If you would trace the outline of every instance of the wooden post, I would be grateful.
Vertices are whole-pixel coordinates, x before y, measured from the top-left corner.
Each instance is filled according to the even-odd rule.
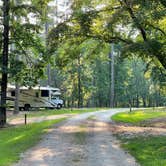
[[[1,95],[0,101],[1,99],[0,106],[0,127],[3,127],[6,123],[6,103],[7,91],[8,73],[8,60],[9,42],[9,21],[10,17],[9,13],[10,7],[10,1],[8,0],[4,0],[3,3],[3,30],[2,37],[3,35],[2,46],[2,50],[1,63],[2,61],[1,67],[1,71],[2,75],[1,82]]]
[[[27,123],[27,114],[25,114],[25,126]]]
[[[115,94],[114,89],[114,80],[115,82],[114,77],[114,44],[112,44],[111,47],[111,94],[110,105],[113,109],[114,105],[114,98]]]

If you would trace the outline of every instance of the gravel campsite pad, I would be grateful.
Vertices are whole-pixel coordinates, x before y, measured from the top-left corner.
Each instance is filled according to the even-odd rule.
[[[21,159],[15,166],[67,166],[123,166],[135,166],[139,165],[135,162],[134,158],[120,148],[119,143],[112,134],[110,130],[110,124],[108,123],[110,120],[110,116],[120,111],[124,111],[124,109],[118,110],[117,108],[116,110],[104,111],[83,114],[72,118],[60,125],[56,126],[48,131],[48,133],[41,141],[38,145],[32,148],[23,154],[21,155]],[[92,116],[95,116],[95,121],[87,118]]]

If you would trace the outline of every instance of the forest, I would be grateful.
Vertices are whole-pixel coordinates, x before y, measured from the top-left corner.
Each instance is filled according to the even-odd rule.
[[[16,87],[16,96],[19,96],[19,87],[22,86],[32,87],[38,85],[57,87],[61,89],[64,102],[64,107],[72,108],[73,107],[139,107],[157,107],[166,105],[166,14],[165,10],[166,4],[165,0],[153,0],[149,2],[148,0],[83,0],[73,0],[65,1],[61,7],[58,5],[58,1],[46,0],[0,0],[1,9],[0,14],[0,57],[1,101],[0,116],[1,114],[0,126],[6,122],[6,102],[7,84],[14,84]]]

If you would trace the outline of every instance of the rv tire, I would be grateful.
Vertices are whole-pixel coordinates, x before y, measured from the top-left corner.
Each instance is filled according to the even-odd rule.
[[[25,110],[24,109],[24,107],[19,107],[19,111]]]
[[[59,109],[61,109],[62,105],[60,104],[58,104],[56,108]]]
[[[31,107],[30,104],[25,104],[24,106],[24,110],[27,111],[29,111]]]

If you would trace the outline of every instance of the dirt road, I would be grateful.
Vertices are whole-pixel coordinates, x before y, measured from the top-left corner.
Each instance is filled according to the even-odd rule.
[[[108,111],[94,112],[82,114],[68,120],[60,125],[56,126],[52,129],[50,129],[48,133],[41,141],[38,145],[32,148],[23,154],[21,156],[21,160],[14,166],[138,166],[133,157],[132,157],[121,149],[118,142],[112,134],[110,130],[109,131],[109,126],[110,116],[118,112],[124,111],[126,109],[115,109]]]

